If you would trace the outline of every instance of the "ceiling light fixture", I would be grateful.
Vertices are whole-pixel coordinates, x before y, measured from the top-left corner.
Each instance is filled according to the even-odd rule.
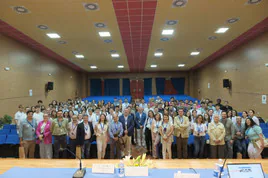
[[[152,68],[156,68],[158,66],[154,64],[154,65],[149,66]]]
[[[178,22],[178,20],[167,20],[166,23],[166,25],[176,25]]]
[[[76,58],[80,58],[80,59],[84,58],[84,55],[80,54],[76,54],[75,56]]]
[[[173,0],[173,4],[172,2],[173,7],[184,7],[188,1],[189,0]]]
[[[5,71],[9,71],[10,69],[10,67],[5,67],[4,69]]]
[[[93,66],[95,65],[89,67],[92,69],[97,69],[97,66]]]
[[[199,55],[201,53],[198,51],[194,51],[193,53],[192,51],[190,55],[193,56]]]
[[[107,39],[103,41],[106,43],[110,43],[114,42],[110,39]]]
[[[105,28],[107,26],[103,23],[95,23],[95,27],[100,28]]]
[[[62,44],[66,44],[67,42],[62,40],[61,41],[57,41],[57,43]]]
[[[169,38],[166,37],[159,39],[164,42],[167,41],[169,41]]]
[[[227,20],[227,23],[232,24],[240,20],[238,19],[240,18],[231,18]]]
[[[184,67],[186,65],[184,64],[179,64],[178,67]]]
[[[172,29],[166,29],[162,31],[162,35],[172,35],[174,32],[174,30]]]
[[[263,0],[248,0],[248,4],[257,4],[261,2]]]
[[[218,29],[216,29],[218,30],[214,32],[216,33],[224,33],[230,29],[227,27],[223,27]]]
[[[83,3],[84,8],[88,11],[99,10],[99,7],[97,3]]]
[[[111,54],[111,57],[116,58],[118,58],[120,55],[116,53],[115,54]]]
[[[218,38],[215,36],[211,36],[207,38],[210,40],[216,40]]]
[[[46,35],[50,38],[54,39],[59,38],[61,38],[60,35],[59,35],[56,33],[47,33]]]
[[[37,27],[42,30],[47,30],[48,28],[48,26],[46,25],[38,25]]]
[[[19,14],[27,14],[31,12],[28,10],[28,9],[23,6],[13,6],[13,8],[12,6],[13,10]]]
[[[154,52],[154,56],[159,57],[163,55],[163,53],[161,52],[156,52],[155,54]]]
[[[122,65],[118,65],[117,68],[124,68],[124,66]]]
[[[72,55],[73,54],[75,55],[79,53],[76,51],[72,51]]]
[[[110,37],[111,36],[110,32],[99,32],[100,37]]]

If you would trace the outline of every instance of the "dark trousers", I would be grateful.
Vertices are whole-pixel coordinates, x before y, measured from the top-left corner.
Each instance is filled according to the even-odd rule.
[[[241,153],[242,154],[242,158],[246,158],[246,151],[247,151],[246,147],[246,143],[244,139],[237,139],[234,141],[234,145],[236,152],[237,153]]]
[[[176,139],[177,151],[177,155],[178,159],[185,158],[183,159],[187,159],[188,155],[187,150],[188,142],[188,138],[184,138],[178,137]]]
[[[114,158],[118,159],[121,159],[121,155],[120,144],[119,140],[116,141],[111,138],[110,149],[110,159],[116,159]]]
[[[205,136],[199,136],[201,137],[195,136],[194,137],[194,158],[203,158],[204,154],[204,148],[206,140],[205,141]]]
[[[82,156],[81,154],[82,158],[86,158],[86,159],[90,158],[90,151],[91,143],[89,139],[87,140],[86,141],[85,139],[84,144],[82,148]]]
[[[66,135],[64,135],[56,136],[55,134],[54,139],[54,154],[55,158],[59,158],[59,154],[60,148],[66,148],[67,146]],[[66,151],[63,151],[63,158],[67,158],[67,156]]]
[[[231,145],[230,140],[226,140],[225,143],[225,156],[224,154],[225,158],[229,158],[232,159],[233,157],[233,142]]]
[[[212,159],[219,158],[224,158],[224,153],[225,145],[210,145],[210,149],[211,155],[210,155]]]
[[[152,139],[151,130],[147,128],[145,130],[145,138],[147,150],[149,152],[153,151],[152,150]]]
[[[70,150],[74,153],[76,153],[76,139],[70,139],[69,142]],[[75,158],[75,156],[71,155],[71,158]]]

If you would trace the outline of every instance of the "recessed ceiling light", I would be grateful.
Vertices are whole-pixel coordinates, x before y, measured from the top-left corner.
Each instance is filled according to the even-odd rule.
[[[13,10],[19,14],[27,14],[31,12],[28,10],[28,9],[23,6],[13,6],[13,8],[12,6]]]
[[[227,20],[228,21],[226,22],[231,24],[236,22],[239,21],[239,18],[231,18]]]
[[[169,41],[169,38],[165,37],[160,39],[162,41]]]
[[[124,68],[124,66],[122,65],[118,65],[117,68]]]
[[[215,36],[211,36],[207,38],[210,40],[216,40],[218,38]]]
[[[174,32],[174,30],[172,29],[166,29],[162,31],[162,35],[172,35]]]
[[[53,74],[49,73],[48,72],[48,76],[51,76]]]
[[[105,28],[107,26],[103,23],[95,23],[95,27],[100,28]]]
[[[52,39],[57,38],[61,38],[60,35],[59,35],[56,33],[47,33],[46,35],[50,38],[54,38]]]
[[[46,30],[48,29],[48,26],[46,25],[39,25],[37,26],[39,29]]]
[[[84,55],[78,54],[76,54],[75,57],[78,58],[84,58]]]
[[[66,44],[68,42],[61,40],[59,41],[57,41],[57,43],[62,44]]]
[[[10,67],[5,67],[4,69],[5,71],[9,71],[10,69]]]
[[[102,37],[110,37],[111,36],[110,32],[99,32],[99,35]]]
[[[217,29],[218,30],[214,32],[216,33],[224,33],[230,29],[228,27],[225,27]]]
[[[178,67],[184,67],[186,65],[184,64],[179,64]]]
[[[176,25],[178,22],[178,20],[168,20],[167,22],[166,20],[166,25]]]
[[[92,69],[97,69],[97,66],[93,66],[95,65],[89,67]]]
[[[153,54],[155,55],[154,56],[158,57],[163,55],[163,53],[161,52],[157,52]]]
[[[118,58],[120,55],[116,53],[115,54],[111,54],[111,57],[116,58]]]
[[[173,4],[172,2],[173,7],[181,7],[185,6],[188,1],[189,0],[173,0]]]
[[[88,11],[98,10],[99,8],[98,4],[96,3],[83,3],[84,8]]]
[[[156,66],[158,65],[152,65],[149,67],[154,68],[158,67]]]
[[[114,42],[110,39],[107,39],[103,41],[106,43],[110,43]]]
[[[248,4],[256,4],[262,1],[263,0],[248,0]]]
[[[196,52],[191,52],[192,57],[193,56],[198,55],[201,53],[198,51],[194,51]]]

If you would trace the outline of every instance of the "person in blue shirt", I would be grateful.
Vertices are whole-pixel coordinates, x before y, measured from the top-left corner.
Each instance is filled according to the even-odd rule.
[[[116,158],[119,159],[121,158],[120,143],[119,139],[121,138],[123,134],[123,130],[122,123],[118,121],[118,115],[114,114],[113,117],[113,122],[110,122],[109,129],[109,134],[111,142],[110,145],[110,158],[112,159]]]
[[[247,139],[248,138],[250,142],[248,146],[248,154],[249,158],[254,159],[262,159],[261,154],[264,148],[264,138],[261,127],[256,124],[251,117],[246,120],[246,129],[245,134]]]
[[[35,119],[33,119],[33,111],[29,110],[28,112],[27,110],[27,118],[22,120],[20,124],[19,132],[20,142],[20,146],[23,146],[24,148],[25,153],[25,157],[32,158],[34,158],[35,149],[36,141],[36,133],[37,123]]]
[[[136,114],[136,120],[135,118],[137,133],[137,143],[140,148],[142,146],[145,147],[145,135],[143,131],[144,124],[146,119],[146,115],[143,111],[143,107],[140,106],[138,109],[138,112]]]

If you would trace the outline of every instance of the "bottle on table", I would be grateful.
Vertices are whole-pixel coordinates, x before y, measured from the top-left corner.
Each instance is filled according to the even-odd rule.
[[[119,178],[120,177],[124,177],[125,176],[124,165],[123,161],[121,160],[119,164],[118,173]]]

